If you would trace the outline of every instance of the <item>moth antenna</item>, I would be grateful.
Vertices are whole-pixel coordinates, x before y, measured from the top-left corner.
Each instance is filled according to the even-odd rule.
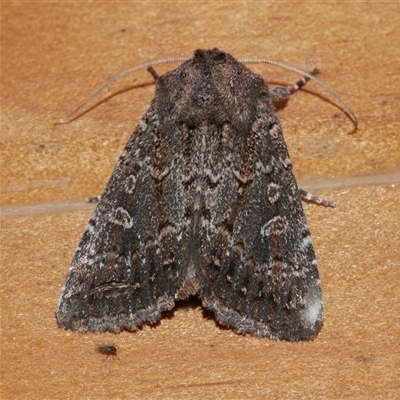
[[[148,68],[156,64],[186,61],[190,58],[178,57],[168,58],[160,59],[148,62],[134,66],[123,71],[117,74],[111,78],[101,86],[97,89],[88,97],[74,109],[66,115],[62,117],[58,117],[59,123],[65,123],[73,115],[81,109],[87,104],[104,89],[117,80],[122,77],[130,73],[138,70],[144,68]]]
[[[98,93],[120,78],[130,73],[143,68],[148,68],[154,77],[152,71],[154,71],[151,67],[156,64],[175,62],[183,62],[189,60],[189,58],[183,57],[171,57],[169,58],[159,59],[144,63],[138,65],[127,69],[115,75],[97,89],[87,98],[68,114],[62,117],[57,118],[60,123],[65,123],[73,115],[81,109],[93,99]],[[323,82],[312,75],[298,68],[279,62],[267,59],[249,58],[244,58],[237,61],[244,63],[262,63],[272,65],[292,71],[305,76],[314,81],[329,93],[346,109],[354,123],[355,128],[353,132],[357,132],[358,120],[355,114],[343,99],[331,88]]]
[[[237,61],[244,63],[263,63],[268,64],[289,70],[305,76],[314,81],[318,84],[335,98],[346,110],[349,114],[353,122],[355,127],[352,133],[357,131],[358,124],[358,120],[355,114],[352,110],[342,98],[331,88],[323,82],[317,78],[316,78],[311,74],[304,71],[298,68],[279,62],[267,59],[249,58],[245,58]]]

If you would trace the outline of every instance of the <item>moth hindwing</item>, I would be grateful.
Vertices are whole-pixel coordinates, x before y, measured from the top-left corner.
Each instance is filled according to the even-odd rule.
[[[175,301],[193,295],[200,297],[204,307],[214,312],[217,321],[241,333],[290,341],[307,340],[317,335],[322,325],[323,301],[316,260],[296,181],[280,124],[273,107],[273,101],[289,96],[293,87],[269,89],[261,77],[222,50],[196,50],[193,58],[158,79],[154,99],[127,144],[88,224],[71,264],[59,301],[56,317],[59,326],[81,332],[136,330],[146,322],[153,323],[161,319],[163,311],[173,309]]]

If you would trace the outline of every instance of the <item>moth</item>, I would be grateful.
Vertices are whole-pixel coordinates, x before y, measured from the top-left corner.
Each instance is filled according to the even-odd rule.
[[[145,324],[160,321],[163,311],[171,310],[177,300],[198,296],[206,309],[213,311],[218,322],[243,334],[289,341],[310,340],[317,335],[323,325],[323,300],[317,262],[301,201],[303,197],[327,205],[333,205],[298,188],[280,123],[274,109],[274,103],[281,101],[302,86],[309,78],[304,78],[295,85],[270,89],[262,78],[222,50],[196,50],[193,57],[174,70],[157,78],[155,96],[128,142],[88,224],[74,256],[62,289],[56,313],[57,326],[81,332],[106,332],[135,331]]]

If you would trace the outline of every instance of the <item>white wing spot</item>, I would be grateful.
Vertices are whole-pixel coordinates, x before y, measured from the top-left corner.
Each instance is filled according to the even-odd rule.
[[[272,183],[268,185],[267,192],[268,199],[270,203],[274,203],[279,199],[280,195],[280,185],[279,185]]]
[[[318,299],[313,299],[313,301],[306,304],[306,312],[305,316],[306,318],[306,322],[311,325],[314,325],[315,323],[319,318],[321,312],[322,306],[322,302]]]
[[[129,229],[133,227],[133,220],[127,210],[126,211],[123,207],[119,207],[115,210],[115,214],[114,224],[121,225],[126,229]]]
[[[321,291],[320,286],[320,281],[319,279],[314,282],[313,286],[309,288],[308,292],[305,299],[305,307],[303,316],[303,320],[304,324],[310,326],[315,326],[316,322],[322,319],[322,312],[323,304]]]
[[[262,236],[267,237],[271,235],[276,235],[278,236],[282,234],[285,228],[286,224],[286,220],[284,217],[278,216],[274,216],[276,217],[271,218],[267,223],[263,225],[260,232]]]
[[[125,185],[125,189],[126,193],[131,194],[132,194],[134,189],[135,189],[137,179],[136,176],[132,175],[129,175],[126,181]]]
[[[303,248],[306,248],[310,246],[311,244],[312,246],[312,239],[310,235],[308,235],[308,236],[304,238],[302,244],[303,244]]]

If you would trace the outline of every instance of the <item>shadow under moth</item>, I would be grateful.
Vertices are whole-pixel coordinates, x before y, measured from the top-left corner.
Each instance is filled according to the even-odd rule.
[[[313,245],[301,202],[302,197],[326,205],[333,204],[300,190],[297,185],[280,123],[274,111],[274,103],[281,101],[300,88],[309,78],[309,74],[295,85],[270,89],[262,78],[225,52],[214,49],[196,51],[193,57],[174,70],[157,78],[155,96],[127,144],[88,224],[74,256],[61,294],[56,313],[57,324],[61,327],[81,332],[136,330],[146,323],[154,323],[162,319],[162,312],[173,308],[177,300],[198,296],[206,309],[213,311],[218,322],[240,333],[289,341],[309,340],[317,335],[323,324],[323,303],[321,287]]]

